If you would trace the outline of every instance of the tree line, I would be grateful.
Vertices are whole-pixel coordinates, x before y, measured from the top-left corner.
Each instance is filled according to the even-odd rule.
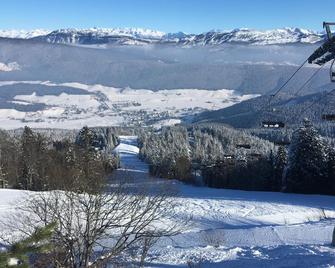
[[[25,127],[20,136],[16,137],[11,136],[3,130],[0,134],[0,179],[7,181],[10,187],[19,189],[39,191],[41,190],[62,189],[74,187],[78,187],[86,184],[82,182],[88,175],[87,167],[91,169],[91,174],[99,178],[103,178],[118,166],[118,156],[106,151],[107,147],[105,139],[95,131],[86,127],[79,131],[74,141],[65,138],[61,140],[55,141],[37,132],[34,132],[30,127]],[[117,137],[113,136],[112,140],[116,143]]]
[[[150,164],[150,171],[152,175],[168,178],[179,179],[189,182],[194,182],[196,174],[200,173],[204,184],[210,187],[250,190],[273,191],[281,191],[305,193],[335,194],[335,181],[334,146],[329,140],[321,136],[316,129],[310,122],[306,121],[301,127],[285,136],[284,133],[270,134],[277,140],[276,144],[261,138],[265,134],[257,133],[256,137],[253,131],[233,129],[222,125],[208,124],[202,124],[189,127],[170,127],[162,129],[161,132],[143,133],[139,136],[140,156]]]

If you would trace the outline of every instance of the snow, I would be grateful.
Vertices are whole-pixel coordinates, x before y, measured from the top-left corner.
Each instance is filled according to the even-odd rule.
[[[155,129],[159,129],[163,127],[164,126],[171,126],[176,125],[181,123],[181,120],[179,119],[166,119],[164,120],[159,121],[151,126],[155,128]]]
[[[177,208],[178,215],[177,222],[187,216],[192,216],[191,224],[185,231],[171,239],[161,239],[149,252],[150,267],[188,267],[187,263],[199,264],[203,267],[328,267],[334,266],[335,249],[330,246],[332,234],[335,223],[335,196],[329,196],[293,194],[216,189],[183,184],[177,181],[153,178],[148,175],[148,165],[138,158],[137,136],[120,136],[121,144],[114,149],[121,157],[121,168],[116,171],[114,175],[120,179],[124,178],[125,173],[134,177],[134,184],[138,183],[142,186],[145,183],[171,184],[178,188],[178,195],[175,197],[179,204]],[[27,192],[18,190],[0,189],[0,217],[8,212],[15,200],[23,197]]]
[[[48,95],[38,96],[34,93],[30,95],[18,95],[13,98],[17,101],[20,101],[32,103],[43,103],[47,105],[51,105],[66,108],[68,108],[72,106],[76,106],[79,109],[88,109],[92,108],[97,107],[99,106],[99,102],[97,101],[93,95],[79,95],[63,93],[57,96],[53,95]]]
[[[23,105],[36,104],[44,104],[45,108],[32,112],[23,112],[12,109],[0,109],[0,122],[3,128],[9,129],[21,127],[28,125],[32,127],[43,128],[80,128],[85,125],[92,126],[99,126],[122,125],[130,126],[135,125],[150,125],[158,129],[163,126],[173,125],[181,123],[182,119],[190,119],[197,113],[207,110],[215,110],[227,107],[239,102],[258,96],[259,95],[241,95],[233,90],[223,89],[213,90],[191,89],[184,89],[162,90],[155,91],[148,89],[117,88],[97,84],[95,85],[90,85],[78,83],[53,83],[49,81],[1,81],[0,86],[20,84],[24,88],[24,84],[35,85],[41,85],[49,87],[63,87],[79,89],[87,92],[79,94],[69,94],[64,92],[58,95],[49,95],[47,89],[43,95],[38,95],[30,92],[26,95],[16,95],[10,102]]]
[[[14,38],[27,39],[45,35],[49,34],[52,31],[48,30],[41,29],[27,30],[19,30],[15,29],[9,30],[9,29],[7,30],[0,30],[0,37],[9,38]]]
[[[67,28],[69,29],[64,29],[56,30],[50,33],[54,35],[59,34],[64,34],[79,35],[92,34],[100,37],[105,36],[122,36],[142,38],[148,38],[157,39],[162,38],[165,34],[166,33],[160,31],[142,28],[91,28],[85,29]]]
[[[48,42],[66,43],[73,44],[77,43],[79,36],[89,36],[91,39],[111,36],[120,38],[122,44],[129,45],[142,45],[154,43],[162,43],[167,42],[170,44],[195,45],[218,45],[226,42],[231,43],[247,43],[259,45],[287,44],[294,43],[308,43],[312,44],[322,41],[325,35],[323,32],[317,32],[310,30],[298,28],[291,28],[287,27],[282,29],[260,30],[241,28],[230,30],[214,30],[200,34],[186,34],[182,32],[174,33],[166,33],[155,30],[139,28],[97,28],[77,29],[73,28],[65,29],[61,29],[53,31],[37,29],[38,30],[0,30],[0,37],[15,38],[32,38],[40,36],[45,36]],[[95,44],[95,40],[92,40],[92,44]],[[121,38],[130,38],[124,40]],[[144,40],[149,42],[142,42]]]
[[[183,35],[182,34],[180,38],[176,38],[172,33],[171,37],[172,37],[171,41],[180,42],[185,45],[217,45],[225,43],[239,43],[259,45],[267,45],[299,43],[307,43],[311,44],[319,42],[324,39],[324,33],[316,32],[315,31],[297,28],[291,28],[287,27],[282,29],[262,30],[258,30],[245,28],[241,28],[230,30],[224,30],[222,31],[218,30],[214,30],[198,35]]]
[[[217,189],[187,185],[174,181],[168,181],[178,186],[179,193],[177,198],[180,202],[179,212],[181,217],[192,215],[191,228],[172,239],[163,239],[150,251],[151,267],[166,267],[175,265],[185,267],[187,262],[201,263],[201,267],[326,267],[334,263],[335,248],[329,247],[335,222],[335,197],[331,196],[289,194],[270,192],[259,192]],[[115,149],[121,156],[122,170],[136,174],[135,177],[141,174],[141,185],[148,171],[148,166],[140,161],[137,156],[136,137],[121,137],[121,144]],[[166,182],[166,180],[156,179],[156,182]],[[146,179],[153,183],[149,175]]]
[[[0,72],[7,72],[21,70],[20,65],[16,62],[10,62],[6,64],[7,63],[1,63],[0,61]]]

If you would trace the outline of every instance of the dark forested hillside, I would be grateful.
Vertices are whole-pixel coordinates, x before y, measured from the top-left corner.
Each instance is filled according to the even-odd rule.
[[[199,114],[195,119],[196,122],[203,122],[224,123],[239,128],[259,128],[262,121],[272,120],[275,121],[283,121],[289,127],[294,127],[302,123],[305,118],[307,118],[321,129],[322,132],[330,136],[334,136],[334,129],[335,123],[329,122],[322,120],[322,114],[335,114],[335,91],[323,91],[325,92],[296,97],[287,94],[278,96],[269,103],[269,96],[263,96],[245,101],[227,108],[222,109],[215,111],[210,111]]]

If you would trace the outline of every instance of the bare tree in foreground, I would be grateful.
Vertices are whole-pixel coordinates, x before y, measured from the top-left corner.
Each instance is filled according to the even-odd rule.
[[[50,255],[50,265],[57,267],[105,267],[107,263],[120,262],[127,258],[128,251],[136,244],[141,246],[140,262],[142,266],[150,246],[160,237],[176,235],[186,223],[176,223],[176,203],[167,190],[160,190],[136,191],[120,184],[112,185],[109,191],[95,191],[91,193],[86,193],[71,191],[55,191],[32,194],[19,206],[16,213],[3,222],[4,228],[10,232],[20,231],[20,234],[29,235],[36,226],[44,226],[56,221],[57,227],[52,241],[54,250]]]

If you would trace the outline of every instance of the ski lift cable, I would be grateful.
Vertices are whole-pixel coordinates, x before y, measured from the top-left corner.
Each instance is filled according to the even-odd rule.
[[[290,101],[299,96],[299,94],[308,84],[322,69],[325,65],[325,62],[324,64],[320,65],[317,69],[309,78],[290,98],[285,102],[290,103]]]
[[[277,96],[281,90],[285,88],[285,87],[293,78],[300,70],[308,61],[308,59],[306,59],[292,74],[282,85],[275,93],[269,95],[268,94],[269,98],[266,104],[257,112],[262,113],[263,113],[267,107],[269,109],[271,106],[271,102],[273,99],[273,98]]]
[[[301,64],[297,69],[288,79],[274,94],[270,95],[269,96],[267,103],[258,111],[261,115],[265,110],[266,107],[269,111],[271,107],[271,102],[275,96],[279,94],[279,93],[290,81],[306,63],[309,60],[307,60]],[[287,102],[291,101],[293,98],[298,96],[298,95],[313,78],[320,72],[325,65],[325,63],[321,65],[317,69],[295,93]],[[312,107],[314,105],[313,103]]]
[[[309,62],[309,58],[311,57],[308,57],[293,73],[286,81],[287,82],[283,83],[281,87],[274,93],[269,95],[269,100],[267,105],[263,106],[260,110],[261,113],[263,110],[266,106],[270,107],[272,99],[277,96],[282,89],[286,86],[307,62]],[[313,78],[317,73],[321,70],[325,63],[323,63],[318,70],[314,72],[312,76],[299,88],[295,95],[297,95]],[[328,26],[327,27],[328,38],[330,38],[329,31],[329,25],[335,25],[335,23],[324,23],[324,27]]]
[[[318,69],[317,67],[317,69],[303,85],[298,89],[294,95],[294,97],[297,97],[298,95],[302,90],[321,70],[325,65],[325,63],[321,65],[320,65]]]
[[[308,60],[307,58],[295,71],[287,80],[275,93],[270,95],[272,99],[273,98],[277,95],[278,95],[281,90],[289,83],[292,79],[300,70],[307,62]]]
[[[307,107],[300,113],[298,118],[301,119],[302,115],[306,113],[305,112],[311,108],[317,103],[321,101],[325,98],[331,95],[331,94],[335,92],[335,89],[333,89],[329,91],[324,94],[321,95],[318,99],[313,102],[312,103],[312,104]],[[326,105],[324,105],[323,110],[325,106]]]

